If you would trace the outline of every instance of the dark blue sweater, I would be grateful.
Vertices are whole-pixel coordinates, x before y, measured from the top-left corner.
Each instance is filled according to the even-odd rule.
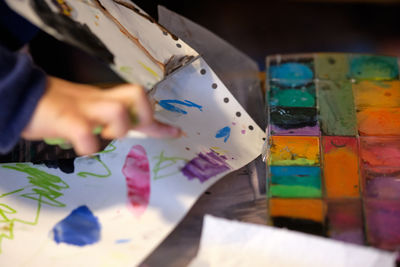
[[[9,9],[5,4],[3,0],[0,0],[0,79],[0,154],[4,154],[12,149],[19,139],[21,132],[25,127],[29,121],[40,98],[43,94],[46,84],[46,77],[44,73],[34,65],[28,55],[10,51],[21,46],[32,38],[38,29],[21,17]]]
[[[28,123],[33,113],[38,101],[43,94],[46,84],[46,77],[43,72],[33,65],[28,55],[9,51],[3,47],[0,47],[0,153],[5,153],[11,150],[17,142],[22,131]]]

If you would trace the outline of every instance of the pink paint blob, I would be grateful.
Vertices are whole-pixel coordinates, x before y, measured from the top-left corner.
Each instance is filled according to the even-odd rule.
[[[232,125],[236,125],[236,123],[234,122],[232,122]]]
[[[245,130],[241,130],[241,133],[244,134],[247,132]]]
[[[127,187],[128,206],[136,216],[140,216],[146,209],[148,205],[150,196],[150,179],[151,179],[149,163],[146,153],[145,149],[140,145],[134,145],[131,149],[126,158],[122,171],[126,179]]]

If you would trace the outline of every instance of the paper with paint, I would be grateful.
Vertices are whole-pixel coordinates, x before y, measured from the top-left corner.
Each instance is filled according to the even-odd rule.
[[[190,267],[211,266],[277,266],[281,267],[290,266],[304,266],[308,267],[331,266],[340,267],[351,266],[363,266],[367,267],[384,266],[390,267],[395,266],[396,254],[375,249],[345,243],[322,238],[282,229],[228,220],[205,215],[199,251],[195,259],[191,262]]]
[[[111,265],[130,266],[138,264],[169,234],[203,192],[226,174],[247,164],[259,155],[266,135],[248,115],[203,59],[199,58],[170,75],[150,93],[156,102],[156,116],[159,120],[179,126],[184,132],[182,138],[171,140],[156,140],[131,132],[129,137],[112,143],[101,153],[93,157],[76,158],[73,171],[65,173],[58,169],[24,163],[0,165],[0,214],[3,219],[0,223],[0,261],[12,265],[41,266],[45,265],[72,266],[86,262],[93,266]]]
[[[18,1],[6,0],[9,6],[36,25],[55,37],[78,47],[103,61],[107,64],[126,81],[140,84],[149,89],[162,80],[166,73],[170,72],[175,66],[180,64],[183,57],[198,56],[197,52],[167,30],[130,1],[114,0],[76,0],[62,1],[40,0],[22,0]]]

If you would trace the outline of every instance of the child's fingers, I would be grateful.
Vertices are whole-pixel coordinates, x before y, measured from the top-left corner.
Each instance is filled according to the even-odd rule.
[[[151,105],[143,88],[137,85],[129,84],[125,84],[127,85],[122,85],[112,90],[106,91],[104,92],[106,98],[111,99],[125,103],[128,108],[129,108],[129,112],[133,113],[132,115],[137,116],[137,125],[145,125],[153,123],[153,110]]]
[[[168,125],[155,120],[152,120],[154,121],[150,124],[136,127],[134,130],[139,131],[148,135],[149,136],[157,138],[174,138],[178,137],[183,133],[180,129],[173,126]]]
[[[92,123],[98,126],[103,126],[103,129],[101,133],[102,137],[107,139],[120,138],[126,135],[127,131],[132,127],[127,107],[122,103],[114,101],[104,101],[100,102],[95,102],[88,104],[84,107],[84,111],[85,115]]]
[[[100,148],[98,139],[93,133],[93,125],[88,121],[82,117],[74,116],[75,117],[70,117],[65,121],[58,124],[60,126],[58,130],[61,136],[65,138],[71,142],[73,146],[76,153],[80,155],[86,155],[98,152],[99,148]]]

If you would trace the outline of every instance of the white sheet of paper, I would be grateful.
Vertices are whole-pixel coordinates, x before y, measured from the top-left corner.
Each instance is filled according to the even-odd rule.
[[[395,266],[396,254],[367,247],[360,246],[305,234],[289,230],[228,220],[205,215],[199,251],[195,259],[191,262],[190,267],[216,266],[221,267],[245,266],[304,267],[318,267],[322,266],[329,267],[351,267],[355,266],[372,267],[391,267]]]
[[[106,151],[115,146],[115,151],[99,154],[100,160],[85,157],[76,159],[74,173],[66,174],[57,169],[51,169],[41,166],[6,164],[0,165],[0,246],[1,250],[0,262],[12,266],[18,265],[41,266],[132,266],[140,263],[173,229],[203,192],[210,186],[226,174],[247,164],[259,155],[265,134],[248,115],[208,66],[204,60],[198,58],[190,64],[172,74],[158,86],[153,96],[158,103],[156,117],[168,123],[175,124],[182,128],[185,135],[178,139],[168,140],[158,140],[144,137],[132,132],[130,137],[114,142]],[[79,246],[69,243],[56,243],[52,229],[59,222],[68,216],[71,211],[83,205],[87,206],[99,220],[101,227],[100,240],[91,245]],[[123,171],[130,149],[138,146],[142,147],[146,157],[129,159],[131,163],[136,161],[139,166],[149,164],[148,179],[136,180],[129,186]],[[44,174],[33,174],[8,168],[3,166],[34,168],[56,176],[51,183],[47,183]],[[150,189],[149,201],[141,199],[140,187],[146,187],[147,182]],[[191,166],[191,173],[184,172],[185,166]]]

